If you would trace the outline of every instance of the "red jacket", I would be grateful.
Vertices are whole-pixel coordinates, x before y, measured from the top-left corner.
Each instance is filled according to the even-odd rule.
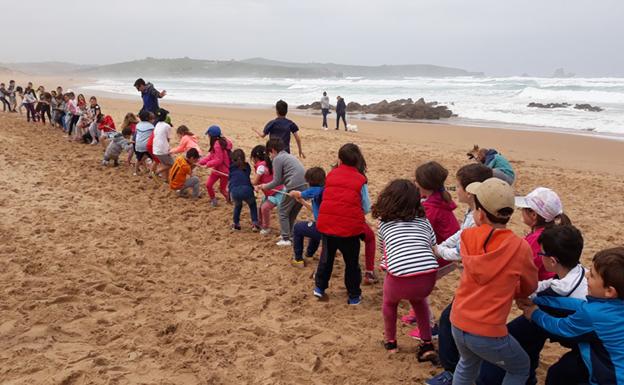
[[[430,222],[433,228],[438,245],[460,230],[460,226],[453,212],[458,207],[453,201],[449,202],[444,201],[441,192],[436,192],[428,197],[423,203],[427,218]]]
[[[358,236],[364,232],[365,216],[362,206],[361,190],[367,179],[353,167],[341,164],[330,172],[327,176],[317,223],[317,228],[319,232],[328,235],[342,237],[347,237]]]

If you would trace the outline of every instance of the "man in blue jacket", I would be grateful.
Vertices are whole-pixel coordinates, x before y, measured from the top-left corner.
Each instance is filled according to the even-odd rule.
[[[538,297],[533,300],[534,304],[526,300],[517,303],[523,309],[525,317],[531,320],[546,331],[578,342],[579,352],[572,351],[563,356],[557,365],[549,369],[546,385],[565,384],[624,385],[624,247],[617,247],[598,252],[593,259],[593,266],[587,277],[588,283],[588,291],[587,302],[578,299],[558,297]],[[563,318],[556,318],[539,309],[536,305],[565,310],[575,311],[570,316]],[[581,358],[585,365],[580,365]]]
[[[152,83],[146,83],[141,77],[135,81],[134,86],[141,94],[143,102],[143,106],[141,111],[145,110],[155,114],[160,110],[158,99],[166,96],[166,90],[160,91],[155,89]]]

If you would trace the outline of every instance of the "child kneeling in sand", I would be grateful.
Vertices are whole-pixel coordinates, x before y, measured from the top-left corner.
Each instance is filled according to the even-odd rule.
[[[192,169],[194,168],[200,157],[197,149],[191,148],[186,152],[186,156],[179,156],[175,161],[169,172],[169,184],[171,189],[176,191],[177,195],[182,197],[186,196],[186,190],[190,188],[192,191],[192,197],[197,199],[200,195],[200,182],[197,176],[192,175]]]
[[[117,133],[113,136],[104,153],[104,156],[102,161],[102,165],[107,166],[111,160],[113,164],[116,168],[119,164],[119,157],[122,151],[127,151],[132,149],[132,143],[130,140],[132,135],[132,131],[129,127],[125,127],[121,133]]]
[[[397,306],[401,299],[407,299],[411,305],[420,328],[420,338],[423,342],[418,351],[417,358],[419,362],[430,361],[436,358],[435,349],[431,341],[432,335],[430,320],[430,312],[427,300],[435,285],[439,265],[433,250],[436,246],[435,234],[422,206],[418,189],[411,181],[403,179],[398,179],[389,183],[379,196],[373,208],[373,216],[381,221],[378,232],[379,246],[383,250],[382,267],[388,273],[384,282],[382,309],[385,329],[385,348],[391,352],[397,352],[396,330],[397,316]]]

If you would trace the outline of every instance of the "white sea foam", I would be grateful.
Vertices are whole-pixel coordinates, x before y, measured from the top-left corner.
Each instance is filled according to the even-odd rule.
[[[319,99],[322,92],[326,90],[332,99],[341,94],[348,101],[367,103],[410,97],[414,99],[423,97],[428,101],[436,101],[447,105],[463,119],[565,129],[588,130],[605,133],[624,134],[624,78],[571,78],[561,79],[526,77],[466,77],[432,78],[413,77],[388,79],[356,78],[305,79],[283,78],[167,78],[150,79],[158,88],[168,90],[168,100],[192,101],[220,104],[272,105],[277,99],[285,99],[291,106],[310,103]],[[136,96],[136,91],[132,86],[134,79],[103,79],[83,88],[95,90]],[[588,103],[602,107],[604,111],[599,113],[576,110],[572,108],[560,109],[546,109],[530,108],[526,105],[532,101],[544,103],[555,102]]]

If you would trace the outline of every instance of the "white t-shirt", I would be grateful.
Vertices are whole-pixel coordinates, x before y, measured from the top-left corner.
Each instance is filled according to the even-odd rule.
[[[154,132],[153,151],[154,155],[165,155],[169,153],[170,149],[169,141],[171,134],[171,126],[165,122],[158,122],[155,127]]]

